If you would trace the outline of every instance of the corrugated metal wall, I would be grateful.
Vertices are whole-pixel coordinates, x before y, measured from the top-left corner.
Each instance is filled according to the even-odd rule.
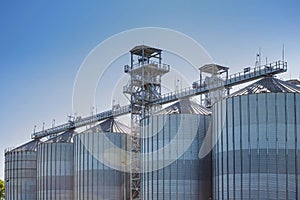
[[[300,170],[300,145],[298,139],[300,135],[300,94],[294,93],[266,93],[264,94],[254,94],[225,99],[215,104],[213,108],[213,131],[215,134],[221,131],[221,134],[213,153],[213,179],[214,199],[300,199],[300,193],[299,176]],[[220,117],[224,114],[224,118]]]
[[[147,117],[141,121],[142,126],[141,131],[142,136],[145,137],[142,141],[142,153],[150,152],[154,152],[152,156],[144,156],[142,159],[143,163],[142,168],[143,171],[148,171],[147,173],[143,173],[141,187],[142,195],[142,199],[146,200],[149,199],[192,199],[196,200],[201,199],[208,199],[212,197],[211,168],[211,153],[203,159],[199,159],[198,156],[199,150],[204,139],[210,118],[210,116],[186,114],[175,114],[173,115],[159,115]],[[161,153],[155,151],[162,148],[171,142],[179,132],[184,133],[183,137],[179,137],[176,143],[177,150],[171,151],[170,149],[166,149]],[[179,155],[178,149],[182,148],[189,138],[193,132],[197,135],[192,143],[182,155]],[[170,162],[171,158],[179,158],[164,168],[157,170],[156,169],[159,165]]]
[[[36,167],[37,161],[36,159],[37,155],[36,151],[32,150],[28,150],[14,151],[14,150],[5,154],[5,196],[5,200],[36,200]]]
[[[73,167],[74,163],[74,154],[73,143],[42,143],[38,145],[37,168],[37,199],[42,200],[53,200],[51,199],[60,200],[73,200],[73,195],[74,177],[73,175],[74,171]]]
[[[120,200],[125,199],[126,195],[125,185],[126,179],[126,173],[112,168],[109,166],[107,166],[100,161],[98,156],[105,151],[104,143],[103,139],[99,134],[105,134],[108,139],[117,146],[121,148],[125,148],[126,142],[126,134],[113,133],[102,133],[85,133],[79,134],[74,137],[75,158],[74,162],[75,182],[75,189],[74,187],[75,194],[74,199],[78,200],[89,199],[97,200],[110,199],[116,199]]]

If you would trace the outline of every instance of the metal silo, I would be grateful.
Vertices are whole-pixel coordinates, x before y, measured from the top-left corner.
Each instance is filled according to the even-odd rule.
[[[5,152],[5,200],[33,200],[37,199],[36,194],[36,186],[37,154],[36,149],[39,142],[38,140],[34,140],[21,146]]]
[[[54,199],[59,200],[73,200],[73,196],[74,176],[73,177],[74,169],[73,165],[74,160],[73,135],[76,133],[72,130],[65,132],[38,145],[37,164],[37,199],[42,200],[50,200]]]
[[[211,153],[200,160],[198,156],[199,150],[203,142],[210,120],[211,111],[187,99],[184,99],[162,110],[155,114],[141,120],[141,131],[142,173],[142,181],[141,185],[142,199],[192,199],[196,200],[201,199],[208,199],[212,197],[211,168]]]
[[[124,171],[127,163],[125,155],[107,145],[111,144],[118,148],[126,150],[127,135],[130,131],[128,127],[112,119],[109,119],[79,134],[74,137],[75,159],[74,161],[75,183],[74,189],[75,193],[74,199],[80,200],[85,199],[103,200],[106,199],[126,199],[126,173],[118,169],[117,165],[122,165],[121,167]]]
[[[299,183],[300,163],[299,155],[300,145],[297,139],[300,137],[300,88],[286,82],[270,77],[266,77],[251,85],[214,104],[212,113],[213,133],[217,142],[213,152],[213,183],[214,199],[300,199]]]

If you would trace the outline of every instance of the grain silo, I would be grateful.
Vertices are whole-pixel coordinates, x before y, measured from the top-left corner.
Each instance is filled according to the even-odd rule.
[[[74,199],[78,200],[85,199],[103,200],[104,199],[126,199],[126,191],[125,187],[126,183],[126,175],[125,170],[126,164],[126,155],[119,151],[118,148],[126,150],[127,133],[131,132],[127,126],[120,123],[111,118],[75,136],[74,141],[75,154],[74,167],[75,185],[74,189],[75,193]]]
[[[36,196],[36,188],[37,184],[36,182],[37,160],[37,154],[36,149],[39,142],[38,140],[33,140],[23,145],[6,152],[5,155],[5,200],[33,200],[37,199]]]
[[[74,175],[74,169],[73,164],[74,160],[73,137],[75,133],[72,129],[57,136],[39,144],[38,146],[37,163],[37,199],[42,200],[50,200],[54,199],[59,200],[73,200]]]
[[[300,145],[297,140],[300,136],[300,88],[288,83],[272,77],[266,77],[234,93],[229,97],[214,104],[212,114],[213,132],[217,142],[213,152],[213,183],[214,199],[300,199],[300,188],[298,175],[300,172],[299,166],[300,162],[299,156]]]
[[[142,163],[142,171],[143,171],[141,187],[142,199],[194,199],[194,200],[211,198],[212,193],[211,188],[211,153],[199,160],[198,154],[206,133],[210,119],[211,112],[206,108],[202,107],[191,101],[184,99],[162,110],[155,114],[141,120],[141,136],[143,137],[141,141]],[[169,146],[173,142],[173,147]]]

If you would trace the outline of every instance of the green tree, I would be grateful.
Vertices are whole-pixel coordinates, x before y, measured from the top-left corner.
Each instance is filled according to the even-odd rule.
[[[0,179],[0,200],[4,200],[4,199],[5,185],[3,180]]]

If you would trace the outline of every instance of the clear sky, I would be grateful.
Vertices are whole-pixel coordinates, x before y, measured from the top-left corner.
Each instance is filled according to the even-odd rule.
[[[209,53],[215,62],[231,67],[232,73],[244,67],[254,64],[256,51],[261,47],[263,57],[267,55],[269,60],[281,59],[281,44],[285,44],[286,59],[289,64],[289,71],[281,77],[288,78],[299,78],[300,70],[299,66],[300,62],[300,4],[298,0],[227,0],[163,1],[159,0],[147,1],[136,0],[124,1],[29,1],[8,1],[2,0],[0,4],[0,85],[1,94],[0,103],[0,121],[1,125],[0,134],[0,151],[3,152],[6,147],[17,146],[29,140],[35,123],[40,129],[45,121],[48,128],[55,117],[57,124],[65,122],[66,116],[72,112],[72,90],[77,71],[83,60],[94,47],[102,41],[112,35],[129,29],[143,27],[161,27],[173,29],[184,33],[198,41]],[[3,153],[0,157],[0,179],[4,177],[3,169],[4,159]],[[119,71],[124,72],[121,65]],[[101,104],[101,99],[97,103]]]

